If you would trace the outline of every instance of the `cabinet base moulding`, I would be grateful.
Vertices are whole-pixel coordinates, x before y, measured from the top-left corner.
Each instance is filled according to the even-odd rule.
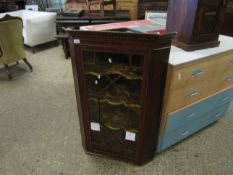
[[[187,44],[179,41],[175,39],[173,39],[172,42],[173,45],[182,49],[186,51],[192,51],[196,50],[209,48],[218,47],[220,43],[220,41],[210,41],[203,43],[197,43]]]

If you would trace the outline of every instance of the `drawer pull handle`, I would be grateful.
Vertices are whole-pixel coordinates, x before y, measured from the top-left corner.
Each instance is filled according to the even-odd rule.
[[[195,91],[194,91],[190,93],[189,92],[188,96],[193,97],[198,95],[199,93]]]
[[[224,76],[224,81],[227,82],[228,81],[232,81],[233,79],[231,76],[226,76],[225,78]]]
[[[224,97],[223,100],[224,102],[229,100],[229,97]]]
[[[197,77],[203,75],[204,73],[204,71],[200,69],[197,69],[193,71],[192,75],[193,77]]]
[[[185,117],[189,119],[194,117],[195,115],[195,113],[192,113],[187,116]]]
[[[182,133],[180,134],[183,136],[185,136],[189,134],[189,131],[187,130]]]
[[[215,116],[215,118],[217,118],[221,116],[221,113],[217,113]]]

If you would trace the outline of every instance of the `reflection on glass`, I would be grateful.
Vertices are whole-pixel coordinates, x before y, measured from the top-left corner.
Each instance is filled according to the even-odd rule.
[[[121,154],[127,156],[134,158],[136,153],[136,138],[131,140],[126,138],[126,132],[130,132],[137,135],[139,123],[140,110],[141,87],[143,76],[143,58],[141,55],[119,54],[115,53],[91,52],[87,51],[83,53],[86,84],[87,90],[89,113],[91,122],[96,122],[100,124],[100,131],[91,131],[91,137],[92,149]]]

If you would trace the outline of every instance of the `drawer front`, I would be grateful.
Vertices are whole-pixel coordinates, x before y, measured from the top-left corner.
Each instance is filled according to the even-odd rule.
[[[90,10],[100,10],[100,5],[91,5],[90,8]]]
[[[167,133],[163,138],[161,138],[160,144],[158,150],[159,151],[161,151],[184,139],[201,129],[207,126],[213,122],[219,119],[224,116],[228,108],[230,103],[228,103],[224,105],[216,110],[202,116],[196,120],[195,120],[191,122],[172,132]]]
[[[232,71],[233,73],[233,52],[232,54],[226,55],[220,58],[222,59],[219,59],[219,65],[218,63],[220,71],[219,73],[223,73],[228,71]]]
[[[228,87],[233,86],[233,71],[229,71],[225,73],[224,73],[220,78],[219,88],[220,90]]]
[[[178,70],[174,70],[170,77],[172,77],[170,87],[171,90],[185,87],[185,86],[194,84],[207,79],[214,76],[214,75],[216,71],[217,63],[218,65],[217,59],[213,59],[215,60],[210,60],[195,64],[191,66],[187,66]]]
[[[233,99],[233,88],[229,88],[231,89],[228,89],[222,92],[218,95],[216,95],[216,99],[215,101],[217,105],[215,106],[220,106],[227,103],[232,101]]]
[[[173,91],[171,90],[167,99],[165,99],[166,105],[167,103],[166,109],[166,113],[172,112],[176,110],[203,98],[208,96],[217,91],[218,86],[217,88],[218,83],[214,80],[211,79],[207,81],[202,81],[196,84],[179,89]]]
[[[90,10],[100,10],[100,5],[96,4],[97,5],[92,5],[90,6]],[[113,6],[111,5],[106,5],[105,7],[104,5],[104,10],[113,10]]]
[[[191,122],[191,121],[195,120],[205,114],[225,104],[230,102],[233,98],[233,88],[230,89],[208,98],[200,102],[189,107],[179,111],[169,116],[168,117],[166,126],[165,133],[167,133],[180,127],[187,123]]]
[[[233,54],[228,54],[230,55],[227,55],[221,58],[219,62],[220,68],[219,75],[222,75],[219,77],[220,81],[219,88],[222,89],[226,88],[233,85]]]
[[[87,7],[86,3],[66,3],[65,6],[66,11],[67,10],[76,9],[87,9]]]

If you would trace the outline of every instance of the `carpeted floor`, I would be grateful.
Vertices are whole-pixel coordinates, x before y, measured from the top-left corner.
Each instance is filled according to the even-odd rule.
[[[63,53],[61,46],[46,49],[33,54],[27,50],[27,57],[35,69],[31,73],[23,62],[16,66],[14,64],[11,68],[13,74],[13,80],[9,82],[2,67],[0,69],[0,175],[101,175],[105,174],[110,175],[120,174],[133,175],[221,175],[233,175],[233,106],[232,104],[225,117],[218,122],[196,134],[188,139],[174,146],[155,157],[154,160],[145,165],[140,167],[127,163],[95,156],[86,155],[82,149],[78,118],[72,73],[70,59],[66,60]]]

